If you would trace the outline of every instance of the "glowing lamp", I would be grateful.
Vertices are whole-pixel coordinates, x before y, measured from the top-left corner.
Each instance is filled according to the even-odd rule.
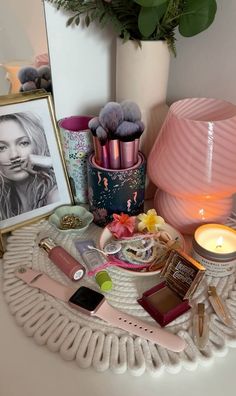
[[[199,225],[206,223],[225,223],[232,210],[232,196],[236,190],[236,105],[222,100],[206,98],[194,98],[177,101],[171,105],[165,121],[148,158],[148,175],[152,181],[158,188],[154,200],[154,206],[157,212],[170,224],[183,233],[192,234]]]
[[[18,73],[21,68],[25,66],[28,66],[32,63],[28,61],[11,61],[13,62],[9,62],[1,64],[0,65],[1,66],[6,70],[6,77],[5,77],[9,82],[10,84],[9,93],[18,93],[20,89],[21,85],[21,83],[18,78]]]

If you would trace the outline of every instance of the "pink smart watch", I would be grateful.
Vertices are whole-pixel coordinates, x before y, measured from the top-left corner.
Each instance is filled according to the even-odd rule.
[[[45,291],[49,294],[64,301],[68,302],[70,306],[87,315],[93,316],[93,315],[113,325],[150,341],[175,352],[180,352],[186,347],[186,343],[182,338],[163,329],[158,328],[156,325],[151,325],[123,312],[116,309],[107,302],[104,295],[90,288],[83,286],[79,287],[76,291],[59,283],[46,275],[46,274],[29,269],[25,267],[20,267],[16,272],[16,276],[21,279],[32,287]]]

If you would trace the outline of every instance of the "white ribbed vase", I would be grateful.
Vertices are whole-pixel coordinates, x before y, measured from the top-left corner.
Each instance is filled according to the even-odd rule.
[[[117,43],[116,74],[116,100],[119,102],[126,99],[132,100],[138,104],[142,112],[142,119],[146,127],[141,139],[141,145],[140,149],[147,158],[157,136],[168,110],[166,103],[166,98],[169,72],[170,54],[167,44],[163,41],[141,41],[141,49],[135,40],[124,43],[118,38]],[[154,196],[155,189],[154,185],[147,179],[146,188],[146,198],[150,198]]]

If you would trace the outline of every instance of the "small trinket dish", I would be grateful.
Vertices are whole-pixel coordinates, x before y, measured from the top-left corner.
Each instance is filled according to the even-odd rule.
[[[173,250],[170,254],[162,271],[161,274],[166,280],[143,293],[142,297],[137,302],[163,327],[191,308],[189,301],[202,279],[206,269],[200,264],[182,251],[177,250]]]
[[[65,233],[72,233],[79,234],[85,231],[93,220],[93,215],[87,210],[84,207],[76,205],[74,206],[65,205],[57,208],[54,212],[49,218],[49,223],[55,227],[59,231]]]
[[[159,226],[159,230],[161,231],[165,231],[166,232],[171,236],[172,240],[177,240],[179,243],[181,249],[184,250],[185,246],[185,242],[183,237],[178,231],[168,224],[164,223]],[[133,276],[138,277],[145,277],[152,276],[155,274],[159,274],[161,271],[161,269],[158,269],[144,272],[140,270],[129,269],[127,268],[117,267],[120,271]],[[106,249],[106,245],[109,243],[113,243],[114,241],[113,236],[111,232],[108,227],[105,227],[100,236],[99,244],[99,248],[102,250]]]

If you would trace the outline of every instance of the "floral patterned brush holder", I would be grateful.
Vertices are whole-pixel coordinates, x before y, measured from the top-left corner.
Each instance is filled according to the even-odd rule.
[[[88,193],[87,170],[87,160],[89,155],[93,150],[92,135],[88,126],[88,122],[93,117],[85,116],[70,116],[59,121],[59,126],[61,131],[61,135],[63,143],[63,148],[66,165],[74,197],[75,203],[88,203]]]
[[[113,220],[112,213],[126,213],[132,216],[135,216],[143,212],[144,208],[145,181],[146,171],[146,162],[144,157],[140,152],[137,164],[131,168],[115,170],[103,168],[97,165],[94,158],[94,154],[91,154],[88,161],[88,188],[89,206],[90,210],[94,216],[94,222],[100,226],[104,226],[108,223]]]

